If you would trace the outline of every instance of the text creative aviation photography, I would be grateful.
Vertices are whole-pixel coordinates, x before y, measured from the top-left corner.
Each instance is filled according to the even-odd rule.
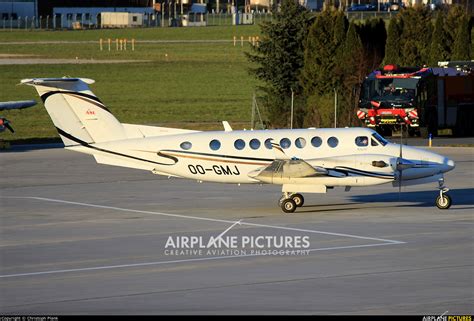
[[[94,83],[92,79],[70,78],[36,78],[21,80],[22,84],[34,86],[42,100],[67,150],[93,155],[97,163],[146,170],[156,174],[214,182],[237,184],[274,184],[283,186],[279,204],[284,212],[291,213],[304,204],[303,193],[324,193],[333,187],[344,187],[347,191],[352,187],[369,186],[390,183],[399,188],[406,185],[425,184],[431,182],[438,183],[439,193],[434,200],[439,209],[448,209],[452,203],[444,183],[444,174],[455,167],[454,161],[444,156],[421,149],[390,143],[373,130],[364,128],[307,129],[255,130],[249,131],[233,130],[228,123],[225,131],[196,131],[120,123],[106,106],[90,90],[89,85]]]

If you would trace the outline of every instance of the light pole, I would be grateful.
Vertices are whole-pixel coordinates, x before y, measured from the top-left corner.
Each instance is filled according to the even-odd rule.
[[[335,93],[334,100],[334,128],[338,127],[337,126],[337,97],[338,99],[337,95],[337,91],[335,87],[334,89],[334,95]]]
[[[293,129],[293,120],[294,104],[294,92],[292,88],[291,89],[291,108],[290,125],[290,129]]]

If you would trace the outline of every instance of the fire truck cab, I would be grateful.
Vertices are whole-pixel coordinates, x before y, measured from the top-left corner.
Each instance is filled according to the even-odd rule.
[[[366,126],[374,128],[383,135],[390,136],[393,129],[405,125],[410,135],[427,136],[428,134],[439,135],[438,131],[446,129],[450,134],[463,135],[473,134],[472,126],[468,126],[467,122],[474,121],[474,68],[463,66],[466,68],[453,67],[447,63],[442,67],[425,67],[421,68],[407,67],[399,67],[395,65],[387,65],[382,69],[375,70],[366,77],[361,87],[359,106],[357,113],[358,118],[362,120]]]

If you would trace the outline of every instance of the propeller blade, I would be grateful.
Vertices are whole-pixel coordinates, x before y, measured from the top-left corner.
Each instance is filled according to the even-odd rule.
[[[401,193],[403,174],[403,146],[402,148],[403,142],[403,123],[400,127],[400,147],[399,158],[397,161],[397,169],[399,170],[398,185],[398,190],[399,202],[401,199]]]
[[[4,126],[9,129],[13,134],[14,132],[14,130],[11,125],[7,122],[6,123],[5,121]]]
[[[399,202],[401,199],[401,194],[402,182],[402,178],[403,174],[401,173],[404,171],[400,170],[399,171],[399,175],[398,190]]]

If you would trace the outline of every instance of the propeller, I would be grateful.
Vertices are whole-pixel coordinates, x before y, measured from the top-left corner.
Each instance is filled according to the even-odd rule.
[[[0,118],[0,126],[4,126],[2,127],[9,129],[13,134],[14,132],[14,130],[12,126],[11,126],[9,121],[5,118]]]
[[[398,180],[399,185],[398,188],[399,202],[400,201],[401,197],[401,192],[403,173],[403,146],[402,148],[403,142],[403,125],[401,125],[400,142],[400,146],[399,157],[397,160],[397,169],[399,172]]]
[[[400,146],[399,157],[397,158],[396,165],[396,169],[398,172],[398,185],[399,201],[401,198],[401,190],[403,178],[403,170],[411,168],[416,165],[414,163],[410,161],[403,158],[403,124],[401,125]]]

